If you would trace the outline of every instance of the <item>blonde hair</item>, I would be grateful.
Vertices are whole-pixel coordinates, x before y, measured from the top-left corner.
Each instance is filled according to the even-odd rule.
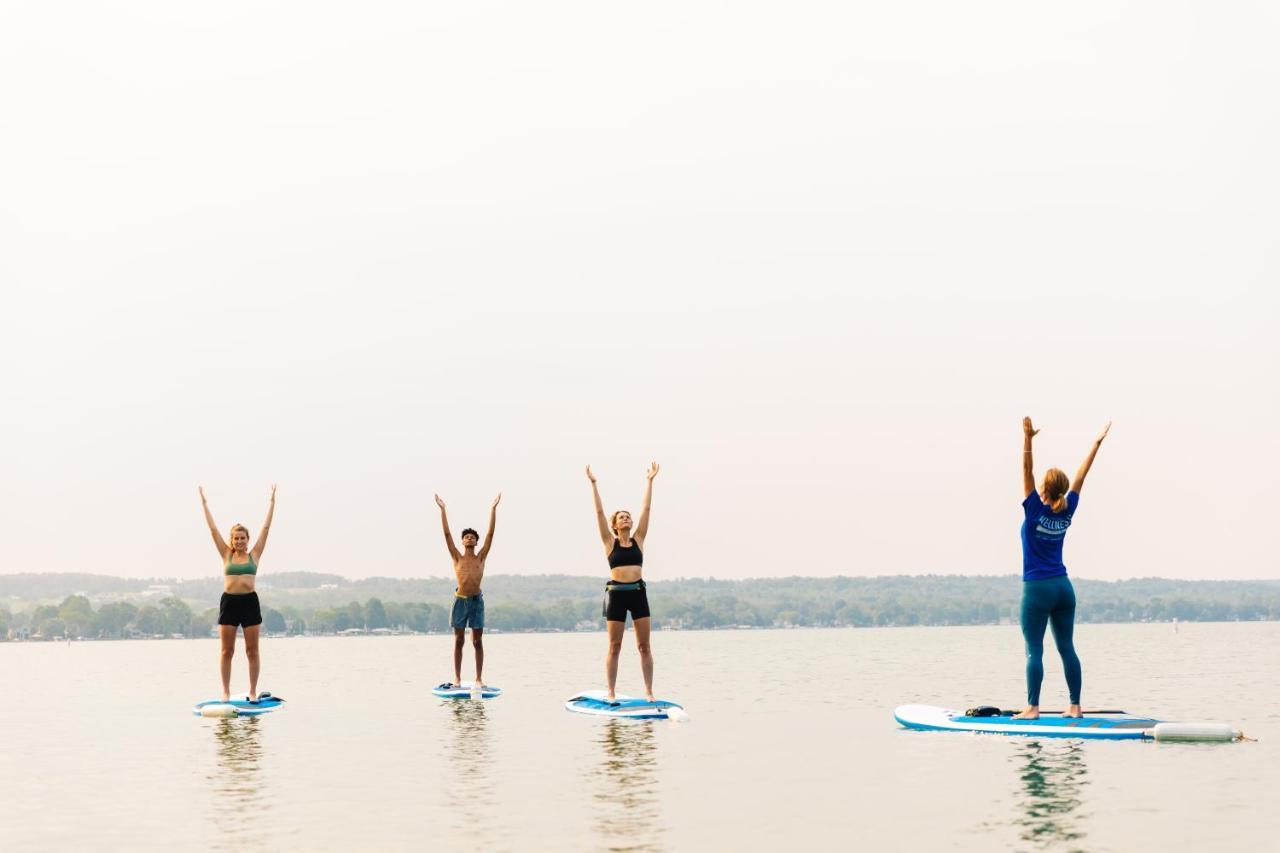
[[[1067,506],[1066,495],[1070,485],[1067,475],[1061,469],[1051,468],[1045,474],[1042,497],[1053,513],[1059,513],[1065,510]]]
[[[613,513],[610,519],[610,528],[613,532],[617,537],[618,529],[616,525],[617,516],[620,514],[625,513],[629,516],[632,514],[627,510],[618,510]]]
[[[244,531],[247,540],[250,536],[248,528],[243,525],[237,523],[232,525],[230,529],[227,542],[228,548],[226,559],[229,562],[234,551],[234,546],[231,544],[237,531]]]

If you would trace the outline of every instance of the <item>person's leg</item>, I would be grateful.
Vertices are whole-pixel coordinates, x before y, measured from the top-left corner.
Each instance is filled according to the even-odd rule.
[[[614,700],[618,667],[618,662],[625,629],[625,621],[618,621],[608,620],[606,624],[608,639],[608,647],[606,663],[607,696],[610,702]]]
[[[483,628],[473,626],[471,630],[472,640],[475,656],[476,671],[475,684],[483,687],[482,668],[483,670],[484,653],[482,641]]]
[[[1014,718],[1019,719],[1038,719],[1040,692],[1043,676],[1043,642],[1049,611],[1044,601],[1044,592],[1041,581],[1024,581],[1021,607],[1020,622],[1025,644],[1026,664],[1027,707]]]
[[[650,643],[651,619],[647,617],[633,618],[633,622],[641,664],[646,696],[649,701],[654,701],[653,686],[653,660]]]
[[[246,655],[248,659],[250,684],[249,691],[250,699],[256,701],[257,697],[257,684],[260,670],[259,639],[261,624],[250,626],[244,626],[243,631],[245,643]]]
[[[454,627],[454,634],[455,636],[453,661],[454,669],[454,675],[453,686],[458,686],[461,684],[460,673],[465,641],[465,628],[458,628]]]
[[[230,697],[229,688],[232,660],[234,653],[237,625],[225,625],[219,624],[220,646],[220,670],[222,689],[222,701],[228,701]]]
[[[1059,587],[1057,601],[1049,616],[1055,644],[1062,659],[1069,693],[1070,707],[1065,716],[1081,717],[1080,700],[1082,684],[1082,671],[1080,662],[1073,643],[1074,616],[1076,607],[1076,599],[1073,587],[1068,578],[1063,575]]]

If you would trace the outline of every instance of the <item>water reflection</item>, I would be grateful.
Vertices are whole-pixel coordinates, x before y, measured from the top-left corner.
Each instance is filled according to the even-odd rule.
[[[596,776],[604,783],[594,797],[599,817],[597,828],[605,848],[612,851],[648,851],[661,849],[658,836],[662,833],[657,792],[657,753],[653,723],[612,719],[604,721],[599,741],[604,751],[603,773]]]
[[[213,794],[211,820],[214,824],[221,849],[243,848],[245,844],[261,844],[265,842],[267,821],[264,813],[270,810],[270,798],[265,795],[265,780],[263,776],[263,750],[261,740],[261,721],[255,716],[217,720],[212,726],[215,740],[215,772],[208,776]]]
[[[493,821],[496,804],[493,780],[490,774],[492,759],[486,706],[483,700],[451,699],[443,701],[449,707],[452,736],[452,742],[447,755],[448,795],[451,827],[465,834],[487,833],[488,825]]]
[[[1020,837],[1038,847],[1055,846],[1078,841],[1086,836],[1081,825],[1082,788],[1088,784],[1084,745],[1077,741],[1045,742],[1031,740],[1019,745],[1013,760],[1020,765],[1021,791],[1021,815],[1014,821],[1021,829]]]

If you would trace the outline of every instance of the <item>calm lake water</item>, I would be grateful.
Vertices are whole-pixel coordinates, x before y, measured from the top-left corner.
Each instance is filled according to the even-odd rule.
[[[425,848],[494,850],[895,849],[994,850],[1275,850],[1280,826],[1280,623],[1079,626],[1076,641],[1085,667],[1085,706],[1121,708],[1167,719],[1233,721],[1259,742],[1219,745],[1083,742],[903,731],[891,719],[896,703],[1018,705],[1022,692],[1022,652],[1017,627],[688,632],[654,633],[659,693],[685,703],[691,722],[636,723],[589,718],[562,710],[571,692],[599,686],[604,634],[488,636],[488,678],[507,692],[488,702],[439,701],[428,691],[450,673],[450,637],[276,638],[264,641],[264,687],[288,699],[285,710],[259,719],[211,720],[191,716],[190,705],[217,692],[214,640],[0,645],[4,745],[0,752],[0,831],[3,849],[420,850]],[[1046,708],[1066,700],[1059,663],[1047,653]],[[619,688],[638,691],[638,661],[628,632]],[[246,685],[243,658],[237,658],[233,687]]]

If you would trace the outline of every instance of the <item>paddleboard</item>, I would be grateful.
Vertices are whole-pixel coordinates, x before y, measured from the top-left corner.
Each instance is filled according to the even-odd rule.
[[[442,683],[431,690],[435,695],[443,698],[466,699],[471,698],[473,682],[461,682],[460,686],[454,687],[449,683]],[[485,699],[494,698],[502,694],[502,689],[491,685],[485,685],[480,692],[480,697]]]
[[[640,719],[688,719],[682,705],[666,700],[651,701],[617,694],[613,702],[608,702],[606,691],[600,690],[592,690],[578,693],[566,701],[565,708],[570,711],[584,714],[619,718]]]
[[[254,716],[264,714],[279,709],[285,700],[273,696],[269,693],[263,693],[257,702],[250,702],[248,695],[234,697],[226,703],[220,699],[199,702],[193,709],[193,713],[199,716],[220,717],[243,716]]]
[[[1016,720],[1009,716],[977,717],[966,716],[965,711],[922,705],[903,705],[895,709],[894,715],[897,722],[908,729],[935,731],[956,731],[1029,736],[1092,739],[1140,739],[1153,737],[1153,731],[1159,720],[1121,712],[1102,714],[1087,714],[1081,718],[1062,717],[1059,712],[1043,712],[1038,720]]]

